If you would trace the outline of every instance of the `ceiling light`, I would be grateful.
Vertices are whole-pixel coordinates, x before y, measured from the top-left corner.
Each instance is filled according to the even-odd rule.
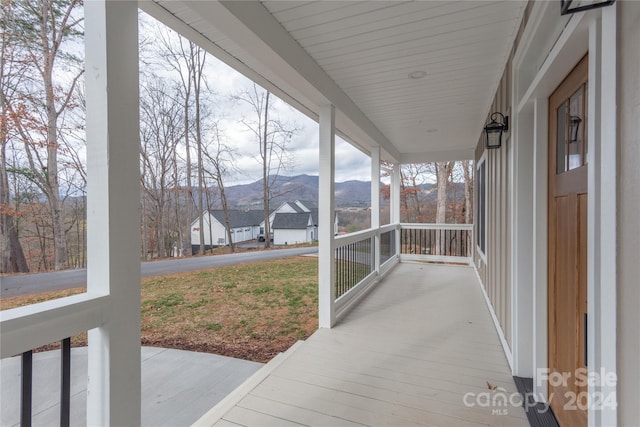
[[[408,74],[408,77],[412,79],[419,79],[424,78],[427,74],[425,71],[421,70],[417,70]]]

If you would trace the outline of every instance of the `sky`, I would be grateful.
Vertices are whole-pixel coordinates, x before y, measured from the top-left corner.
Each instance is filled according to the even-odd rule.
[[[226,185],[243,184],[259,180],[262,175],[262,167],[258,159],[258,142],[255,137],[240,121],[245,118],[250,120],[253,116],[246,106],[229,100],[229,96],[245,88],[251,87],[252,81],[211,55],[207,55],[206,81],[209,88],[218,95],[215,102],[218,117],[222,117],[220,123],[225,139],[234,152],[234,165],[237,171],[228,177]],[[318,175],[318,165],[319,161],[318,146],[319,135],[317,123],[281,100],[277,99],[274,105],[276,115],[282,120],[301,130],[290,140],[289,149],[293,160],[292,166],[283,172],[284,175],[297,175],[301,174]],[[369,181],[371,167],[370,158],[340,138],[336,136],[336,182],[351,180]],[[141,11],[141,37],[153,38],[154,28],[161,24]],[[173,37],[178,36],[172,31]]]

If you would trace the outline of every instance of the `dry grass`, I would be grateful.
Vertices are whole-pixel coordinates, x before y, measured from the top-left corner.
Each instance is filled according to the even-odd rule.
[[[317,329],[317,258],[297,257],[285,259],[223,267],[208,270],[176,274],[143,279],[141,304],[142,320],[142,344],[156,346],[208,352],[262,362],[267,361],[300,339],[305,339]],[[2,310],[70,295],[84,291],[80,288],[66,291],[4,299],[0,302]],[[74,345],[86,344],[86,336],[74,337]]]

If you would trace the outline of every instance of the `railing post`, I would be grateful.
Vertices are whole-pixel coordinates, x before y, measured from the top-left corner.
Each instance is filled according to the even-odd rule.
[[[21,412],[20,423],[21,427],[30,427],[32,424],[32,389],[33,355],[32,350],[22,353],[21,360],[21,402],[20,400]]]
[[[103,320],[100,326],[88,331],[88,358],[87,425],[114,426],[139,426],[141,421],[140,294],[140,182],[139,159],[138,5],[137,1],[92,0],[84,2],[85,10],[86,127],[87,143],[87,248],[88,254],[87,277],[87,293],[106,296],[108,300],[102,312]]]
[[[68,427],[70,424],[70,410],[71,388],[71,338],[66,338],[61,341],[61,376],[60,399],[60,427]]]
[[[334,207],[335,157],[335,112],[333,104],[320,108],[319,123],[319,212],[318,216],[319,224],[318,230],[319,244],[319,328],[331,328],[335,322],[335,266],[334,221],[335,211]]]
[[[372,241],[373,245],[372,251],[374,256],[373,259],[373,268],[379,275],[380,269],[380,157],[381,151],[379,146],[372,148],[371,155],[371,228],[377,231]]]

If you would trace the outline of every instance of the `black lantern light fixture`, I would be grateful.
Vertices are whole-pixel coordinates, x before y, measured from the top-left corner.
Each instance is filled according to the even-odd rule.
[[[570,142],[576,142],[578,141],[578,137],[580,125],[582,121],[582,119],[578,116],[571,115],[569,120],[570,124]]]
[[[501,147],[503,133],[509,130],[508,123],[509,125],[509,117],[502,114],[498,112],[495,112],[490,115],[491,122],[484,127],[486,138],[486,149],[493,149]],[[497,122],[496,118],[501,119]]]
[[[560,0],[561,6],[561,15],[565,15],[583,11],[588,10],[604,7],[613,4],[616,0]]]

